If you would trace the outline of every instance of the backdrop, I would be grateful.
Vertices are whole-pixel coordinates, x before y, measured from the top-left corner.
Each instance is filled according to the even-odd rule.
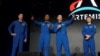
[[[68,36],[70,47],[70,49],[71,53],[75,53],[77,50],[77,49],[81,52],[83,52],[83,37],[81,32],[82,30],[82,26],[87,22],[83,21],[75,21],[72,25],[66,28],[67,32],[68,32]],[[37,46],[38,42],[40,32],[39,28],[35,27],[32,23],[31,27],[30,36],[30,52],[36,52],[39,50],[37,49],[38,45]],[[97,54],[100,50],[100,46],[99,41],[100,41],[99,34],[100,36],[99,32],[100,34],[100,28],[99,23],[100,25],[99,21],[100,22],[99,20],[94,20],[96,21],[93,21],[96,26],[97,26],[97,32],[95,36],[95,40],[96,46],[95,44],[96,48],[96,52]],[[50,51],[54,53],[55,55],[56,53],[56,43],[54,42],[56,42],[55,38],[56,38],[54,33],[52,33],[51,36],[50,49]],[[64,48],[62,52],[64,53]]]

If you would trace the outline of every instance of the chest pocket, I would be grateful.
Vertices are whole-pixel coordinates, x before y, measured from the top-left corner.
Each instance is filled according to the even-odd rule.
[[[20,22],[19,28],[21,32],[24,32],[26,25],[26,23],[22,22],[21,24]]]
[[[45,26],[44,22],[43,24],[42,22],[42,26]]]
[[[20,25],[24,26],[27,24],[23,23]]]
[[[41,27],[43,28],[41,29],[46,29],[47,27],[47,25],[43,23],[42,23]]]
[[[85,29],[88,29],[88,26],[85,26]]]
[[[63,29],[64,28],[66,27],[64,23],[61,24]]]
[[[26,25],[25,23],[21,23],[22,30],[23,29],[27,26]]]
[[[92,31],[94,28],[94,26],[89,26],[90,31]]]
[[[90,29],[94,28],[92,27],[94,26],[89,26]]]
[[[48,33],[49,31],[47,24],[43,23],[42,22],[41,29],[43,33]]]
[[[90,33],[92,31],[93,27],[94,26],[86,26],[85,28],[87,33]]]
[[[64,26],[64,24],[61,25]]]
[[[60,24],[62,25],[61,29],[59,29],[59,32],[63,32],[64,28],[65,28],[65,24],[64,23]]]

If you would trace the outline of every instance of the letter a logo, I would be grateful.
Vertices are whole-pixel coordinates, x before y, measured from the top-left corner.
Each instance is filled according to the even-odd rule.
[[[70,5],[70,11],[72,11],[79,7],[81,7],[83,0],[78,0],[74,2]],[[94,7],[98,7],[95,1],[96,0],[90,0],[90,1]],[[75,8],[75,6],[76,6],[76,7]]]

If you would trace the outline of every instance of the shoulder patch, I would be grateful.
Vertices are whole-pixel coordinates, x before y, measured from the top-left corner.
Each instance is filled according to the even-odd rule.
[[[89,27],[85,26],[86,29]]]
[[[93,28],[93,26],[89,26],[89,28]]]
[[[43,26],[46,24],[42,23]]]
[[[22,26],[25,26],[27,24],[24,22],[23,21]]]

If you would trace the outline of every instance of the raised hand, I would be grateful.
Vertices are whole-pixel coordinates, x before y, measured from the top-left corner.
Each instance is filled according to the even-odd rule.
[[[32,15],[31,20],[34,20],[34,16],[33,17]]]
[[[72,17],[75,18],[75,14],[73,14]]]
[[[62,24],[58,25],[57,29],[61,28],[63,26],[61,25]]]

